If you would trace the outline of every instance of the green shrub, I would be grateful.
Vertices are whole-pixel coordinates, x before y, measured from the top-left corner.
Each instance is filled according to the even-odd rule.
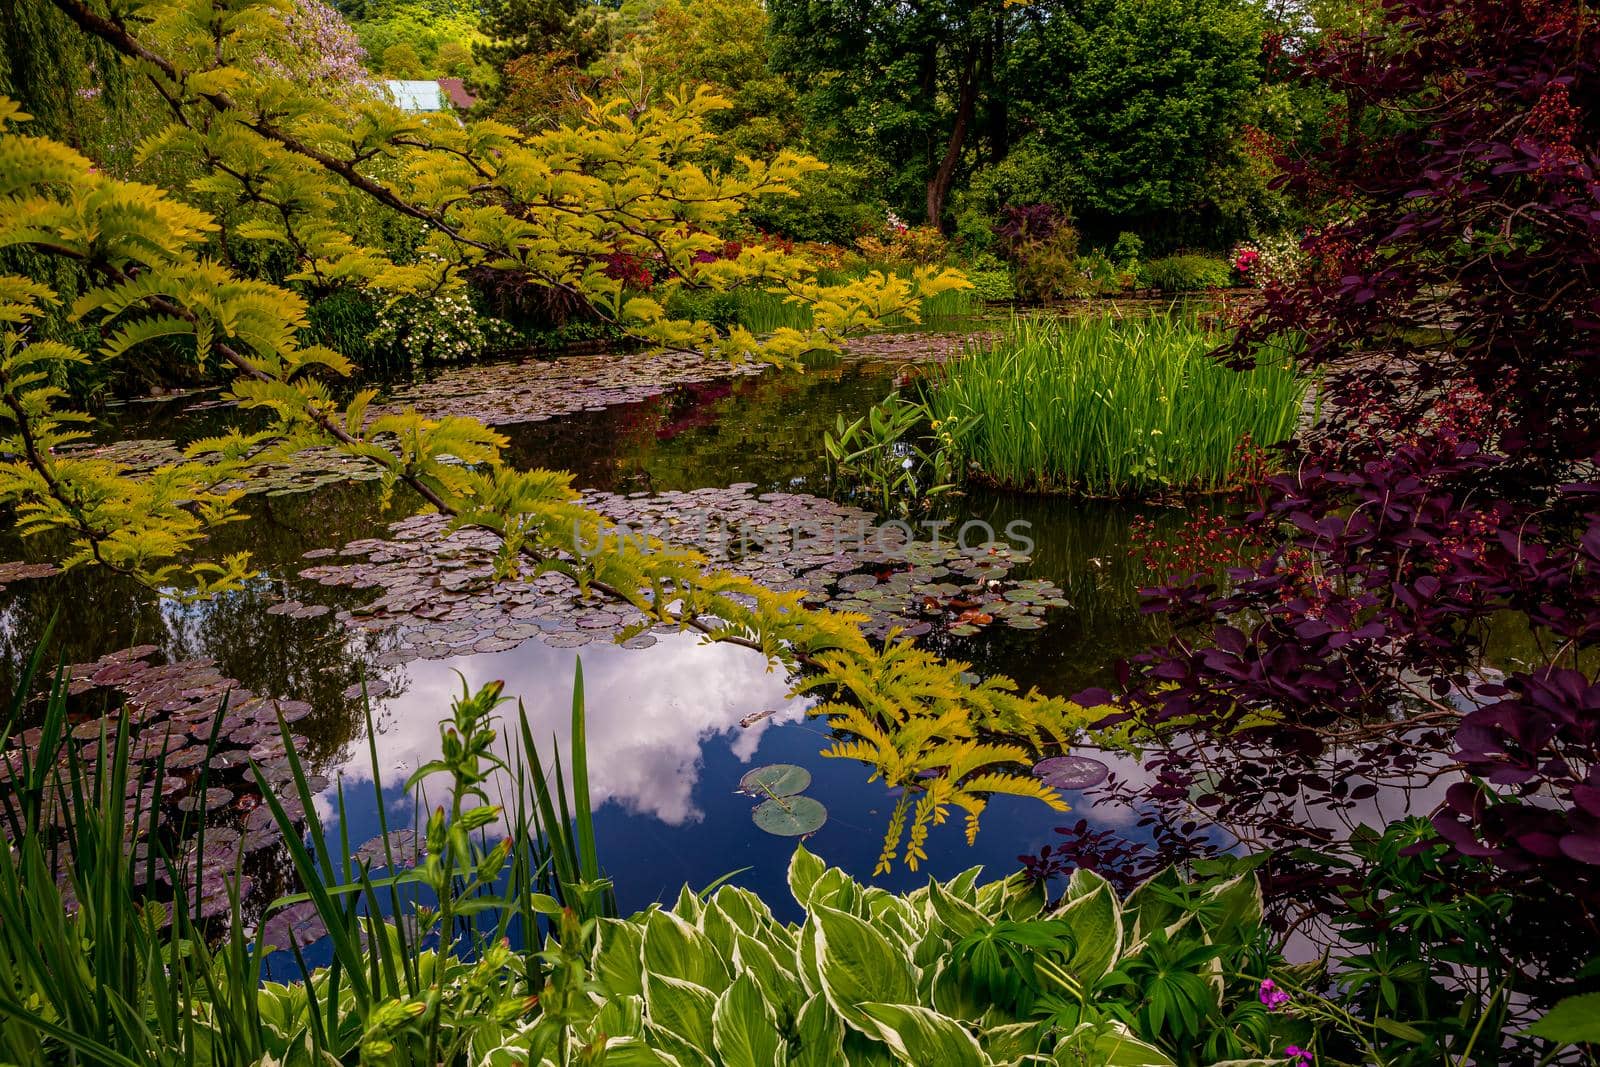
[[[1125,269],[1130,269],[1139,263],[1144,251],[1144,242],[1137,234],[1127,231],[1119,233],[1109,255],[1114,262]]]
[[[340,289],[310,305],[308,311],[309,330],[313,341],[345,355],[359,366],[369,369],[373,352],[369,337],[378,325],[377,309],[372,301],[353,289]]]
[[[975,299],[983,301],[1010,301],[1016,299],[1016,291],[1010,270],[1002,266],[990,268],[970,268],[965,270],[966,276],[973,286],[971,293]]]
[[[1200,255],[1184,254],[1149,260],[1138,265],[1136,276],[1139,286],[1166,292],[1186,292],[1229,287],[1232,283],[1231,266],[1222,259]]]
[[[1171,315],[1126,320],[1103,315],[1087,319],[1018,321],[1004,337],[938,370],[931,383],[926,401],[938,425],[952,421],[961,428],[954,445],[968,465],[999,485],[1042,492],[1082,492],[1101,496],[1145,495],[1166,490],[1209,490],[1225,486],[1235,468],[1235,450],[1247,434],[1259,446],[1284,440],[1296,426],[1306,385],[1288,359],[1241,372],[1222,366],[1209,354],[1223,339],[1187,317]]]
[[[1096,250],[1075,259],[1075,266],[1082,278],[1087,292],[1093,295],[1114,295],[1131,286],[1132,278],[1131,274],[1122,270],[1103,252]]]

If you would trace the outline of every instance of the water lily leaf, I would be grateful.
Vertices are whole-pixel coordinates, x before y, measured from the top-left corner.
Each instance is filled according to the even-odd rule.
[[[803,767],[791,764],[772,764],[752,769],[741,778],[738,788],[740,792],[755,796],[771,796],[786,797],[803,792],[811,782],[811,773]]]
[[[779,836],[799,836],[815,832],[827,821],[826,808],[816,799],[804,796],[791,796],[786,798],[766,800],[753,811],[753,818],[757,826],[766,832]]]
[[[1058,789],[1081,790],[1098,785],[1109,776],[1109,767],[1099,760],[1079,755],[1065,755],[1041,760],[1033,769],[1033,774],[1047,784]]]

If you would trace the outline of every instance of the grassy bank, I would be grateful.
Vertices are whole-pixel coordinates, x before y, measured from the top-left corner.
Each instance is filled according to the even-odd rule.
[[[939,425],[949,427],[961,458],[998,485],[1030,491],[1084,493],[1097,496],[1138,496],[1167,491],[1216,489],[1226,485],[1237,464],[1237,449],[1247,437],[1257,445],[1270,445],[1289,437],[1297,423],[1307,385],[1287,359],[1240,372],[1222,365],[1210,355],[1224,339],[1190,317],[1172,314],[1129,320],[1106,315],[1069,320],[1020,319],[999,339],[977,347],[939,371],[928,388],[928,406]]]

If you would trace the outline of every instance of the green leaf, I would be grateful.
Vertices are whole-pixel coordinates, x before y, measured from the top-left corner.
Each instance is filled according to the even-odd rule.
[[[644,974],[663,976],[693,983],[719,994],[729,983],[729,976],[716,947],[706,935],[673,913],[657,909],[649,912],[645,921],[641,956]]]
[[[776,1025],[773,1012],[755,979],[747,973],[739,976],[717,1000],[712,1015],[713,1046],[724,1067],[780,1067],[783,1042]]]
[[[803,907],[808,906],[812,889],[827,867],[821,859],[808,851],[803,845],[798,845],[791,859],[788,871],[788,885],[795,900]]]
[[[877,1035],[900,1060],[917,1066],[937,1064],[942,1067],[982,1067],[985,1061],[977,1042],[959,1022],[925,1007],[904,1004],[868,1003],[861,1006],[864,1014],[877,1027]]]
[[[644,1033],[643,1021],[645,1006],[642,996],[614,996],[607,999],[604,1005],[595,1017],[592,1027],[593,1032],[603,1033],[611,1037],[642,1037]]]
[[[1529,1028],[1529,1032],[1535,1036],[1564,1044],[1600,1043],[1600,993],[1588,993],[1566,998],[1558,1002],[1540,1019]]]
[[[1375,1017],[1373,1026],[1394,1037],[1419,1044],[1425,1043],[1429,1038],[1422,1031],[1411,1025],[1387,1017]]]
[[[992,921],[976,908],[958,897],[951,895],[935,880],[930,879],[928,887],[927,911],[930,924],[937,923],[956,939],[966,936]]]
[[[713,1048],[712,1017],[717,998],[712,991],[695,983],[647,972],[645,979],[645,1000],[648,1017],[652,1023],[675,1034],[697,1049],[706,1050]]]
[[[805,1002],[797,1016],[796,1027],[799,1048],[791,1051],[790,1067],[832,1067],[844,1061],[843,1044],[846,1026],[820,993]]]
[[[1246,873],[1208,887],[1205,894],[1211,906],[1201,913],[1203,925],[1214,941],[1230,943],[1249,939],[1240,937],[1239,930],[1257,928],[1263,919],[1263,901],[1258,882],[1253,873]]]
[[[780,966],[775,955],[764,943],[739,930],[734,935],[733,969],[740,974],[754,978],[761,987],[765,999],[774,1008],[780,1021],[792,1019],[800,1008],[804,995],[799,979],[789,970]]]
[[[617,919],[600,919],[597,929],[597,941],[592,964],[594,975],[609,993],[616,995],[643,995],[642,933],[638,924]]]
[[[773,835],[795,837],[813,833],[827,821],[827,810],[822,803],[806,795],[771,798],[754,808],[752,817],[757,827]]]
[[[679,1062],[676,1058],[652,1048],[639,1036],[608,1037],[602,1059],[606,1067],[680,1067]],[[526,1061],[515,1060],[511,1062],[522,1066]]]
[[[741,778],[738,791],[755,796],[771,796],[786,797],[801,793],[810,785],[812,778],[810,772],[803,767],[791,764],[773,764],[752,769]]]
[[[1083,1023],[1059,1043],[1054,1054],[1054,1060],[1061,1067],[1176,1067],[1173,1059],[1159,1049],[1136,1038],[1119,1024]]]
[[[1124,934],[1122,911],[1118,905],[1111,887],[1103,882],[1084,895],[1071,899],[1055,916],[1069,926],[1076,943],[1075,953],[1065,966],[1067,970],[1086,985],[1092,985],[1112,970],[1119,962]]]
[[[876,1025],[859,1007],[866,1003],[910,1003],[916,1000],[917,983],[905,954],[868,923],[850,914],[823,905],[812,909],[811,917],[816,920],[815,943],[822,989],[829,1003],[849,1025],[871,1036],[876,1036]]]

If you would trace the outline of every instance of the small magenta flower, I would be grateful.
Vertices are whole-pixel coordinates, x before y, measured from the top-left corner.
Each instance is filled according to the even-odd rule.
[[[1257,999],[1271,1012],[1277,1012],[1288,1004],[1291,1000],[1290,995],[1277,987],[1271,979],[1261,981]]]
[[[1292,1067],[1313,1067],[1313,1057],[1310,1051],[1295,1045],[1290,1045],[1284,1049],[1284,1055],[1291,1061]]]

